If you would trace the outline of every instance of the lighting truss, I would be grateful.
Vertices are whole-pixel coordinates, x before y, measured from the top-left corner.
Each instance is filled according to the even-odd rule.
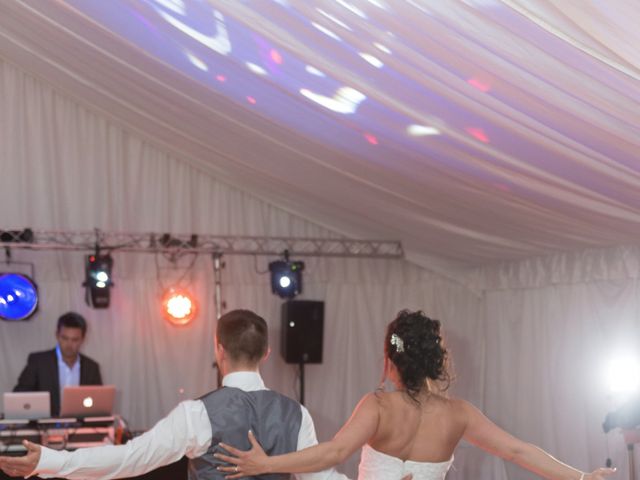
[[[32,242],[26,243],[17,238],[20,232],[16,230],[0,230],[0,247],[15,249],[75,251],[93,250],[97,244],[101,250],[125,252],[182,254],[187,253],[201,253],[219,255],[280,255],[287,249],[292,256],[371,258],[382,258],[399,259],[404,255],[401,243],[397,241],[371,240],[359,240],[340,238],[306,238],[284,237],[229,236],[152,233],[131,233],[96,231],[58,231],[34,230]]]

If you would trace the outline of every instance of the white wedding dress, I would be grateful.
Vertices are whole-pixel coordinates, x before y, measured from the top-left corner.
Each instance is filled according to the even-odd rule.
[[[404,461],[398,458],[385,454],[374,449],[367,444],[363,446],[359,468],[358,480],[399,480],[410,473],[413,475],[413,480],[444,480],[445,477],[453,461],[453,456],[449,461],[435,463],[410,461]]]

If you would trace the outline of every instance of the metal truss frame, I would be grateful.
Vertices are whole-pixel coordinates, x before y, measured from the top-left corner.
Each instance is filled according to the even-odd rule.
[[[292,256],[371,258],[385,258],[400,259],[405,255],[400,241],[360,240],[340,238],[312,238],[278,237],[197,235],[160,233],[136,233],[108,232],[97,229],[93,231],[57,231],[25,229],[25,230],[0,230],[0,247],[12,249],[79,251],[95,251],[97,246],[101,251],[110,252],[167,253],[179,256],[188,253],[200,253],[218,255],[259,255],[270,256],[281,255],[286,251]]]

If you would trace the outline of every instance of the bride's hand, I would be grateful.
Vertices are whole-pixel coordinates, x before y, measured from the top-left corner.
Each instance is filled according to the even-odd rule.
[[[607,477],[614,474],[616,472],[616,468],[599,468],[588,474],[584,475],[584,480],[603,480]]]
[[[220,466],[217,470],[232,474],[224,477],[228,479],[233,479],[250,476],[253,476],[268,472],[267,466],[269,458],[255,438],[251,430],[248,435],[252,448],[247,451],[240,450],[226,444],[220,443],[220,447],[227,451],[231,455],[226,455],[218,453],[214,454],[214,457],[236,466]]]

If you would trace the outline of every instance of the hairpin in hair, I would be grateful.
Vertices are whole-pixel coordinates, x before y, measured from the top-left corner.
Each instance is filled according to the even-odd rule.
[[[396,334],[394,332],[391,336],[390,343],[396,347],[396,352],[400,353],[404,352],[404,344],[403,340]]]

